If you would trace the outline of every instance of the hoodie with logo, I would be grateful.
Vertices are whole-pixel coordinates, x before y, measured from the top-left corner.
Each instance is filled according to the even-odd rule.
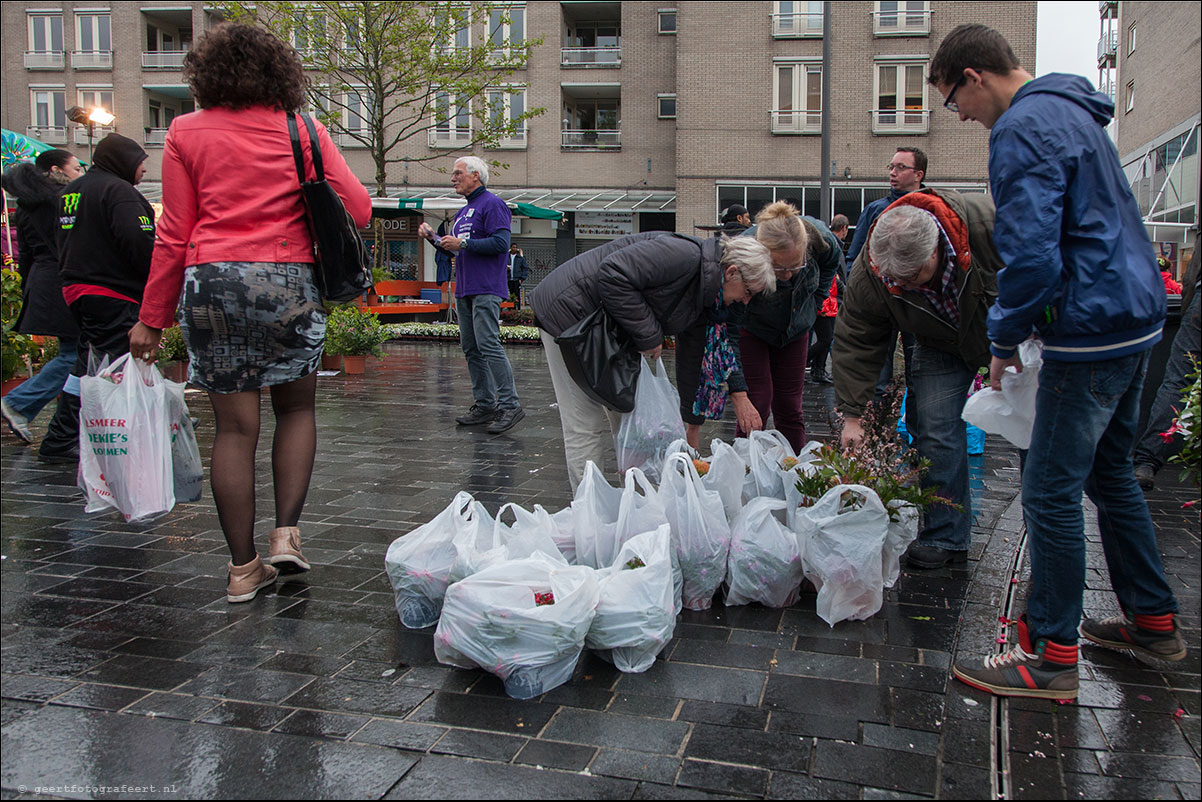
[[[1022,341],[1037,331],[1044,343],[1044,360],[1103,361],[1151,349],[1160,338],[1166,311],[1165,293],[1150,241],[1113,143],[1104,129],[1114,114],[1114,102],[1079,75],[1051,74],[1025,83],[993,127],[990,137],[989,174],[996,210],[994,242],[1006,267],[997,274],[998,297],[987,318],[992,355],[1008,359]]]
[[[155,234],[154,213],[148,201],[134,186],[137,168],[148,156],[136,142],[118,134],[109,134],[96,146],[90,171],[65,186],[60,202],[58,224],[59,263],[65,299],[70,303],[84,295],[103,295],[140,303],[148,275]]]

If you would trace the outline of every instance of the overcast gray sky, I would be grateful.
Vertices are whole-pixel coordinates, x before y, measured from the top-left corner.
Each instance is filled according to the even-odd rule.
[[[1100,30],[1098,3],[1094,0],[1074,0],[1070,1],[1042,1],[1037,3],[1037,32],[1036,77],[1053,72],[1065,72],[1081,75],[1097,86],[1097,46]]]

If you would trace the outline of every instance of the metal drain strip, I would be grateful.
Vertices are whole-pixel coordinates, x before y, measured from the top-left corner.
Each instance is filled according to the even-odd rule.
[[[992,701],[991,710],[992,745],[991,754],[991,773],[992,791],[994,799],[1005,800],[1011,798],[1011,771],[1009,741],[1009,724],[1008,705],[1005,697],[995,696]],[[1025,524],[1020,527],[1014,556],[1001,607],[1003,617],[1008,621],[1013,620],[1015,607],[1020,603],[1017,597],[1018,582],[1027,547],[1027,530]],[[998,623],[1001,636],[1006,636],[1010,625]],[[1011,647],[1006,642],[996,644],[998,654]]]

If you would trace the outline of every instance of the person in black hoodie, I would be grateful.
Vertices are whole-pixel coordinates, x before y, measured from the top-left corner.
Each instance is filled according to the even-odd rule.
[[[59,394],[76,360],[77,327],[63,299],[59,273],[56,240],[59,194],[65,185],[83,174],[79,160],[67,150],[51,149],[39,154],[35,163],[23,162],[12,167],[3,177],[4,190],[19,200],[15,219],[19,246],[18,269],[22,282],[22,307],[14,329],[21,333],[59,338],[59,354],[43,366],[39,374],[13,390],[0,401],[0,411],[14,434],[25,443],[33,442],[28,423]]]
[[[154,213],[147,200],[134,188],[144,175],[147,154],[135,141],[115,133],[107,135],[96,147],[91,170],[65,187],[59,207],[58,231],[59,265],[64,297],[80,331],[77,360],[40,449],[38,458],[50,462],[77,462],[80,405],[78,377],[87,375],[90,353],[114,359],[128,352],[128,331],[137,323],[138,310],[148,275],[154,240]]]

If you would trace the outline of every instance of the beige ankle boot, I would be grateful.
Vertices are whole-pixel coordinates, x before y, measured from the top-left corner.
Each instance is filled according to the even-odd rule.
[[[307,571],[312,567],[300,551],[300,533],[298,527],[281,527],[273,530],[270,534],[270,555],[267,562],[285,572],[290,573]]]
[[[275,582],[278,574],[277,569],[265,564],[257,554],[253,561],[241,566],[235,566],[231,561],[228,565],[229,577],[227,592],[227,602],[232,603],[246,602],[254,599],[259,590]]]

